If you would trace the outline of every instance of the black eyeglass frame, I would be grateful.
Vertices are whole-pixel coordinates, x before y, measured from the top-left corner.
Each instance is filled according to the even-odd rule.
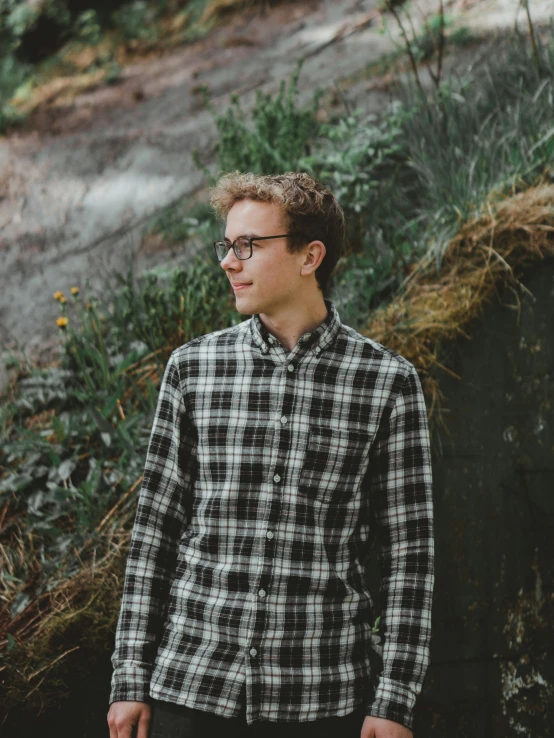
[[[225,258],[230,248],[232,248],[238,260],[245,260],[251,258],[253,252],[252,243],[257,241],[288,237],[305,237],[305,233],[292,233],[269,236],[257,237],[250,237],[242,236],[236,239],[233,243],[229,244],[228,240],[223,239],[213,242],[217,260],[220,262]],[[245,257],[241,257],[237,252],[237,241],[242,240],[249,242],[249,255]],[[228,248],[225,256],[219,258],[217,247],[218,243],[225,243]]]

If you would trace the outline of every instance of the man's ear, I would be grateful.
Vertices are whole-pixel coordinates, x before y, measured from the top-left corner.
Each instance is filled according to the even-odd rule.
[[[322,241],[318,240],[314,240],[307,245],[305,251],[305,258],[301,268],[301,275],[308,275],[314,273],[324,259],[326,252],[326,248]]]

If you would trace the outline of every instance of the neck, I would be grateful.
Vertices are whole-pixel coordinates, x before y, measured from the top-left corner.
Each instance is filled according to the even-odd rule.
[[[311,300],[304,299],[275,313],[260,313],[260,318],[271,334],[290,352],[304,333],[313,331],[327,318],[327,310],[322,293],[318,292]]]

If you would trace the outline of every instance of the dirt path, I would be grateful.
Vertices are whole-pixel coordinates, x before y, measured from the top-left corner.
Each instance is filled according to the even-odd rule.
[[[209,152],[216,135],[211,115],[203,108],[198,86],[207,84],[214,104],[225,110],[231,92],[238,91],[251,100],[254,89],[275,90],[280,80],[289,76],[299,56],[307,56],[300,79],[301,95],[308,99],[316,86],[329,87],[334,80],[352,75],[393,48],[391,36],[381,33],[372,0],[315,1],[281,5],[268,12],[244,17],[200,42],[125,69],[119,83],[79,95],[70,107],[51,107],[34,120],[38,130],[22,130],[0,139],[0,345],[44,346],[57,337],[54,320],[58,312],[51,293],[90,281],[100,285],[109,274],[124,267],[127,253],[136,253],[145,221],[159,209],[198,190],[204,180],[192,161],[192,149]],[[519,0],[482,2],[456,0],[448,10],[465,15],[464,24],[481,28],[512,26]],[[367,80],[351,91],[362,108],[377,109],[385,101],[387,92],[368,89]],[[551,2],[535,2],[532,9],[537,20],[551,14]],[[418,4],[424,9],[438,5],[430,0]]]

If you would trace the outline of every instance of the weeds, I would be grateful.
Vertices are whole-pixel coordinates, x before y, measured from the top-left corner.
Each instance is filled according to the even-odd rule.
[[[155,42],[158,37],[158,31],[154,23],[156,14],[155,9],[144,0],[134,0],[134,1],[121,7],[112,14],[112,18],[115,25],[121,32],[124,38],[129,40],[133,40],[137,39],[145,41]]]
[[[12,53],[0,58],[0,135],[10,126],[22,121],[22,116],[11,102],[18,89],[20,89],[28,79],[30,74],[30,67],[18,61]]]
[[[417,84],[409,82],[396,86],[397,102],[380,121],[355,116],[327,128],[325,146],[316,141],[316,154],[306,164],[338,190],[343,208],[359,212],[349,219],[357,223],[354,231],[356,259],[344,261],[334,284],[334,297],[355,325],[362,325],[374,307],[400,288],[409,264],[428,250],[433,252],[437,269],[446,245],[462,222],[476,212],[491,190],[509,192],[533,182],[554,160],[554,132],[551,114],[554,104],[554,46],[545,42],[537,46],[541,72],[534,63],[534,51],[525,37],[515,35],[509,40],[498,40],[490,47],[490,61],[457,78],[451,78],[423,93]]]
[[[554,49],[536,38],[536,49],[519,36],[491,47],[490,62],[458,78],[442,79],[429,92],[414,84],[397,87],[397,101],[380,119],[351,112],[323,126],[316,121],[317,97],[310,108],[300,108],[297,101],[298,71],[274,96],[259,92],[250,116],[236,97],[227,112],[215,116],[220,138],[216,151],[219,169],[273,172],[295,169],[309,170],[331,187],[345,210],[349,221],[350,253],[341,261],[331,291],[344,322],[359,328],[370,312],[401,291],[415,261],[431,254],[439,265],[445,246],[464,219],[478,212],[490,191],[513,192],[553,165],[554,141],[551,112],[554,107]],[[140,478],[160,376],[170,350],[198,335],[232,325],[238,318],[218,264],[200,256],[194,262],[164,278],[152,274],[139,280],[131,273],[120,277],[115,287],[102,294],[55,294],[60,306],[59,327],[65,339],[58,367],[30,371],[22,366],[19,385],[0,411],[0,509],[2,536],[0,567],[6,572],[0,593],[9,610],[6,622],[21,615],[31,599],[39,597],[83,570],[83,551],[91,542],[99,544],[105,521],[121,501],[130,506]],[[192,210],[184,203],[177,203],[154,219],[151,230],[174,242],[196,238],[209,241],[217,226],[204,205]],[[8,636],[4,642],[11,653],[17,642]]]
[[[350,251],[338,268],[330,290],[346,321],[356,327],[366,323],[369,313],[400,288],[411,264],[431,247],[439,267],[442,251],[461,222],[475,212],[491,190],[512,188],[533,181],[554,157],[554,135],[550,124],[554,98],[554,47],[547,43],[532,48],[523,36],[497,40],[490,50],[490,62],[441,82],[442,60],[438,59],[432,89],[426,90],[415,80],[396,84],[396,100],[380,119],[351,111],[324,125],[316,122],[318,95],[310,108],[301,109],[296,101],[299,69],[275,96],[258,92],[249,120],[237,97],[224,114],[214,115],[220,136],[216,148],[217,170],[272,173],[299,169],[308,171],[332,188],[347,216]],[[447,23],[441,15],[426,24],[427,35],[443,33]],[[535,50],[541,66],[534,64]],[[416,64],[416,46],[411,50]],[[436,35],[433,44],[441,46]]]
[[[4,533],[4,545],[14,545],[17,536],[28,536],[27,557],[10,566],[13,579],[3,583],[5,600],[13,600],[10,613],[13,618],[25,606],[29,592],[22,598],[20,590],[33,570],[33,595],[39,594],[56,573],[62,561],[84,542],[112,504],[139,478],[150,431],[151,416],[156,403],[156,388],[170,351],[196,336],[231,325],[237,318],[226,282],[220,278],[218,264],[200,255],[187,269],[176,269],[164,282],[153,274],[137,280],[130,274],[121,277],[110,295],[81,296],[77,289],[70,298],[54,293],[60,305],[60,322],[65,338],[59,366],[35,371],[20,380],[16,396],[3,408],[0,495],[0,509],[8,505],[11,516],[16,516],[19,524]],[[75,557],[64,571],[78,570],[79,562]]]
[[[223,115],[211,108],[219,136],[215,149],[219,169],[225,171],[237,170],[271,174],[298,169],[301,162],[311,152],[311,143],[318,133],[320,127],[315,116],[322,92],[315,91],[311,107],[300,108],[297,101],[298,83],[301,67],[300,61],[287,84],[283,79],[275,96],[257,89],[255,103],[248,117],[243,109],[239,98],[236,94],[231,97],[231,105]],[[195,152],[195,163],[210,175]]]
[[[35,94],[36,90],[58,75],[70,76],[102,69],[104,81],[109,84],[117,80],[123,63],[153,48],[166,48],[195,41],[205,36],[217,21],[224,9],[214,0],[189,0],[184,4],[178,0],[166,0],[156,3],[151,0],[128,0],[110,8],[106,3],[92,1],[89,5],[69,0],[49,0],[45,2],[29,2],[25,0],[4,0],[0,4],[0,134],[24,120],[26,116],[40,101],[40,94]],[[90,47],[95,48],[97,53],[92,68],[89,62],[84,69],[78,58],[90,59]],[[24,82],[29,84],[24,94],[16,96]],[[98,84],[99,78],[91,75],[90,84]]]

